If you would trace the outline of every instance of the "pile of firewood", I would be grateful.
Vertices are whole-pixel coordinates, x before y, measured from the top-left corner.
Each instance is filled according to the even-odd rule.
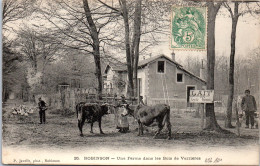
[[[34,113],[36,109],[37,108],[30,108],[23,105],[20,105],[17,107],[12,108],[12,113],[13,115],[17,115],[28,116],[30,114]]]

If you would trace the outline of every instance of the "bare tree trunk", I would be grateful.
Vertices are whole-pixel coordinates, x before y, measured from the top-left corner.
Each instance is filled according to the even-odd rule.
[[[141,33],[141,6],[142,0],[136,0],[135,8],[134,23],[134,33],[133,38],[132,51],[134,59],[133,69],[134,75],[135,95],[134,95],[138,97],[139,94],[137,94],[138,82],[137,78],[138,70],[139,52],[139,48]]]
[[[236,29],[239,16],[238,13],[238,7],[239,3],[238,2],[234,2],[235,4],[234,10],[234,14],[233,15],[231,10],[230,13],[231,11],[232,24],[231,41],[231,46],[230,61],[229,78],[229,91],[227,109],[227,113],[225,123],[225,127],[228,128],[233,128],[234,126],[233,127],[231,123],[232,119],[232,106],[234,94],[234,76],[235,58],[235,51],[236,33]]]
[[[127,89],[127,95],[134,96],[134,91],[133,74],[133,68],[131,52],[130,43],[130,32],[128,16],[128,12],[126,4],[126,0],[120,0],[120,4],[122,11],[124,21],[125,33],[125,39],[126,55],[127,65],[128,77],[128,81],[129,83]]]
[[[101,70],[100,59],[100,47],[99,49],[100,44],[99,40],[98,33],[96,26],[92,18],[90,9],[88,4],[88,0],[83,0],[84,9],[88,24],[89,24],[90,29],[91,37],[93,41],[92,48],[93,46],[93,52],[96,69],[96,76],[98,80],[98,85],[97,89],[98,93],[98,98],[101,99],[102,97],[102,87],[103,87]]]
[[[34,73],[35,75],[38,71],[37,57],[36,53],[35,52],[33,56],[32,54],[31,60],[31,64],[33,69],[35,73]]]
[[[2,99],[3,102],[6,102],[7,99],[6,95],[7,97],[6,91],[7,93],[6,88],[6,86],[4,84],[3,86]]]
[[[208,32],[207,41],[208,39],[207,46],[207,89],[210,90],[214,90],[214,77],[215,59],[215,24],[216,16],[220,7],[222,3],[220,2],[219,2],[215,5],[214,6],[214,2],[208,2]],[[205,130],[217,130],[215,131],[221,130],[221,129],[216,120],[214,109],[214,103],[209,103],[207,104],[206,105],[206,125]]]
[[[117,12],[123,17],[125,33],[125,41],[126,55],[128,80],[127,95],[132,97],[135,96],[136,92],[137,84],[137,72],[139,57],[139,48],[141,32],[141,6],[142,0],[135,0],[135,4],[134,25],[134,29],[132,41],[130,44],[130,31],[129,18],[126,0],[119,0],[120,8],[121,6],[121,11],[118,10],[113,7],[108,5],[100,0],[97,0],[101,3],[107,7]]]

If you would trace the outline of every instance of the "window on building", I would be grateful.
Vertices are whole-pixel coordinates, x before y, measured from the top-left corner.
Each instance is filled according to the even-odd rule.
[[[181,73],[177,73],[177,82],[183,82],[183,74]]]
[[[80,80],[78,79],[71,79],[71,87],[74,88],[80,88]]]
[[[165,61],[158,61],[158,67],[157,72],[160,73],[164,73],[165,71]]]

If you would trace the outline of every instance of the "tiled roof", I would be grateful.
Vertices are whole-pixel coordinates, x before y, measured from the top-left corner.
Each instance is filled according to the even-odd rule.
[[[108,66],[109,66],[113,69],[111,70],[122,71],[127,70],[127,68],[126,64],[122,62],[117,59],[110,56],[105,56],[107,57],[102,57],[102,59],[105,63],[106,64],[107,64],[105,68],[105,73],[106,71]]]
[[[154,56],[147,59],[142,60],[138,62],[138,67],[141,67],[148,64],[149,63],[150,63],[158,59],[159,58],[165,58],[178,66],[182,66],[179,64],[175,61],[174,61],[168,57],[162,54],[160,55]]]
[[[175,64],[178,69],[183,71],[187,74],[198,79],[203,82],[206,83],[206,81],[201,78],[197,76],[191,72],[183,68],[183,66],[178,63],[170,58],[162,54],[160,55],[155,56],[139,61],[138,64],[138,68],[141,68],[152,62],[156,61],[159,58],[164,58],[171,62],[171,63]],[[111,70],[118,71],[127,71],[127,67],[126,63],[110,63],[109,66],[113,69]]]

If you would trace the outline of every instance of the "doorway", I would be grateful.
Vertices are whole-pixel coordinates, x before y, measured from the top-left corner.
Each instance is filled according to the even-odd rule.
[[[195,86],[188,86],[186,87],[187,91],[186,89],[187,95],[186,94],[187,98],[187,107],[193,107],[194,105],[194,103],[190,103],[189,99],[190,95],[190,91],[193,90],[195,90]]]

